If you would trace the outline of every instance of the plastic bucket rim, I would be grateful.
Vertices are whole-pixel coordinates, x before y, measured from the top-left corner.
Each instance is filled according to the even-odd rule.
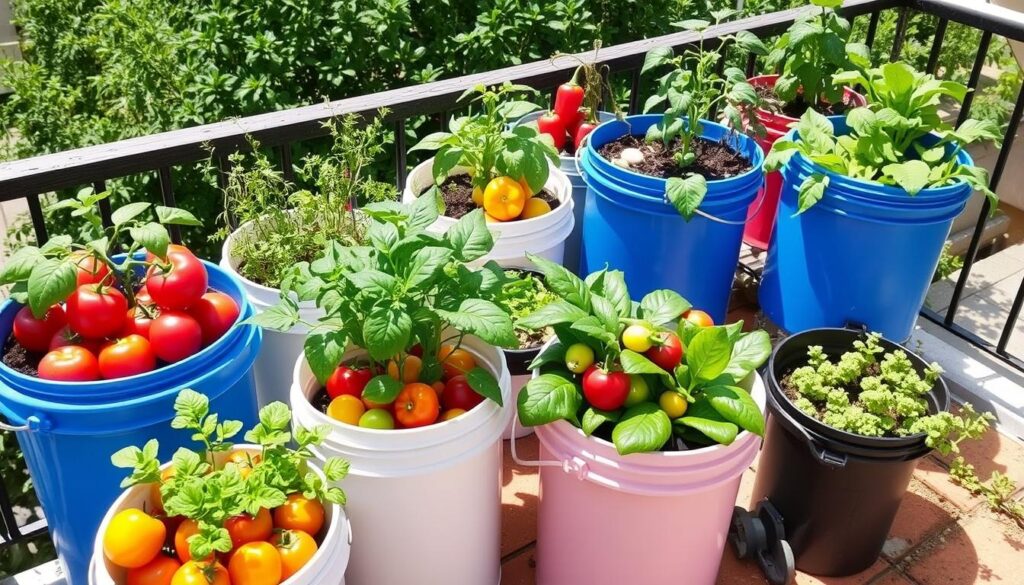
[[[781,75],[777,74],[762,74],[747,78],[747,82],[756,87],[764,87],[773,88]],[[759,119],[764,115],[770,116],[773,120],[790,124],[799,122],[799,118],[795,118],[782,113],[771,112],[762,108],[756,108]],[[854,107],[862,107],[867,105],[867,101],[866,97],[848,86],[844,86],[844,97],[851,97],[858,102]]]
[[[249,288],[264,294],[268,297],[279,297],[281,292],[280,288],[275,288],[257,283],[242,275],[237,269],[238,258],[231,253],[230,246],[248,226],[252,225],[254,221],[250,220],[231,232],[227,237],[222,245],[222,261],[219,266],[240,282],[247,296]],[[299,309],[317,309],[315,301],[298,301]]]

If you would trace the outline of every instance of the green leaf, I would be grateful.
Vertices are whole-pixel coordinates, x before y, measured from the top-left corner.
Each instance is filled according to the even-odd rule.
[[[111,220],[115,226],[119,226],[130,221],[144,212],[152,205],[147,202],[136,202],[129,203],[113,211],[111,215]]]
[[[673,59],[674,54],[672,48],[668,46],[660,46],[652,49],[646,53],[644,63],[640,73],[642,74],[661,65],[668,63]]]
[[[709,21],[701,19],[687,19],[682,21],[673,24],[673,25],[688,31],[700,32],[707,29],[711,24]]]
[[[517,402],[518,415],[521,423],[528,427],[543,425],[559,420],[574,420],[582,402],[581,393],[574,382],[557,374],[544,374],[536,378],[531,379],[524,388],[520,391]]]
[[[628,409],[616,425],[612,433],[612,440],[616,447],[617,452],[621,455],[636,453],[657,451],[664,446],[671,436],[672,423],[667,414],[655,404],[650,402],[644,402]]]
[[[496,403],[500,406],[503,406],[503,402],[501,389],[493,374],[483,368],[478,366],[466,373],[466,378],[469,385],[476,393]]]
[[[131,227],[129,233],[133,240],[141,245],[148,251],[161,258],[165,257],[170,243],[170,238],[167,230],[163,225],[154,222],[150,222],[137,226]]]
[[[487,343],[501,347],[516,348],[520,345],[511,320],[507,312],[491,301],[471,298],[463,300],[460,304],[458,311],[448,311],[440,309],[436,309],[437,314],[461,332],[475,335]]]
[[[767,48],[761,40],[756,35],[751,32],[746,30],[742,30],[735,34],[735,45],[745,53],[752,53],[759,56],[764,56],[768,54]]]
[[[797,45],[807,40],[822,34],[824,30],[822,26],[810,20],[798,20],[788,29],[789,41],[790,45]]]
[[[429,150],[427,151],[437,150],[446,144],[452,138],[452,134],[444,132],[436,132],[428,135],[421,140],[408,151],[411,152],[421,150]]]
[[[378,296],[389,296],[395,294],[399,287],[399,282],[394,276],[377,270],[366,270],[357,272],[346,272],[344,275],[357,289]]]
[[[714,410],[727,420],[748,431],[761,436],[764,432],[764,417],[760,409],[749,393],[741,388],[730,386],[714,386],[703,389],[703,393]]]
[[[766,361],[771,354],[772,348],[770,336],[764,330],[755,330],[739,338],[734,344],[729,362],[724,372],[732,377],[736,382],[740,381]]]
[[[527,367],[531,370],[536,370],[547,364],[554,363],[564,364],[565,359],[566,347],[560,343],[553,343],[542,350]]]
[[[320,383],[324,384],[341,362],[343,358],[347,344],[347,336],[341,330],[322,332],[316,332],[315,330],[307,335],[304,342],[304,354],[312,372]]]
[[[926,163],[920,160],[910,160],[902,163],[890,164],[883,167],[883,173],[894,180],[896,184],[905,190],[907,194],[913,196],[929,185],[930,182],[929,178],[931,170],[930,166]]]
[[[631,375],[650,374],[665,376],[670,375],[666,371],[643,355],[628,349],[624,349],[620,355],[620,361],[624,372]]]
[[[346,460],[339,457],[330,457],[325,463],[323,467],[324,474],[328,481],[333,482],[339,482],[349,475],[350,467],[350,463]]]
[[[461,148],[446,145],[439,150],[433,160],[432,171],[435,182],[438,186],[447,178],[453,169],[461,163],[464,152]]]
[[[299,318],[299,314],[294,302],[287,299],[282,299],[279,303],[261,312],[255,314],[251,317],[242,322],[242,324],[248,324],[283,332],[288,331],[298,324]]]
[[[753,86],[746,82],[741,82],[733,85],[729,90],[727,96],[728,100],[733,103],[746,104],[754,104],[758,103],[759,98]]]
[[[909,93],[913,90],[915,83],[915,73],[912,67],[908,64],[900,62],[888,63],[881,66],[882,74],[886,85],[886,89],[896,95],[901,95]]]
[[[427,247],[416,250],[404,274],[407,288],[412,289],[427,289],[441,270],[450,260],[453,252],[446,248],[436,247]]]
[[[556,300],[526,316],[519,319],[517,325],[522,328],[535,330],[563,323],[571,323],[587,317],[588,313],[581,309],[563,300]]]
[[[692,376],[697,379],[707,381],[713,380],[721,374],[729,364],[732,352],[733,345],[729,339],[728,334],[723,328],[715,327],[705,327],[700,330],[687,345],[685,354],[688,367]]]
[[[531,102],[519,100],[502,102],[498,107],[498,114],[506,120],[514,121],[542,108]]]
[[[527,253],[528,258],[545,276],[544,282],[548,289],[572,304],[589,313],[591,307],[589,287],[577,276],[561,265],[531,253]]]
[[[77,272],[74,264],[69,261],[44,258],[38,261],[32,270],[28,278],[28,293],[30,309],[36,318],[42,318],[52,305],[62,302],[74,292],[77,284]]]
[[[377,307],[370,312],[363,325],[363,338],[368,352],[374,360],[382,361],[393,357],[407,348],[411,335],[412,321],[410,316],[407,312],[396,307]]]
[[[662,325],[677,320],[685,312],[691,308],[691,304],[674,290],[660,289],[647,294],[641,301],[640,305],[642,318],[656,325]]]
[[[603,423],[615,422],[619,421],[622,415],[622,410],[610,411],[601,410],[589,406],[584,413],[581,423],[581,427],[585,435],[589,436],[600,427]]]
[[[409,216],[407,222],[409,231],[418,232],[424,230],[433,224],[439,218],[439,193],[437,188],[431,188],[419,195],[409,206]]]
[[[705,178],[698,174],[691,174],[684,178],[673,177],[666,180],[666,195],[669,201],[686,220],[690,220],[695,215],[707,192],[707,186]]]
[[[615,308],[610,301],[596,294],[591,294],[592,312],[596,316],[603,326],[605,330],[614,335],[618,335],[620,326],[619,325],[618,315]]]
[[[602,271],[600,280],[592,280],[591,275],[587,277],[586,284],[591,288],[592,292],[607,299],[612,303],[620,317],[624,318],[631,316],[632,304],[622,270]]]
[[[796,216],[808,210],[823,198],[825,191],[829,184],[830,180],[828,176],[821,174],[813,174],[805,179],[799,188],[798,199],[798,210]]]
[[[8,284],[28,279],[33,269],[43,256],[37,247],[24,247],[19,249],[6,260],[0,270],[0,284]]]
[[[455,257],[464,262],[471,262],[484,256],[493,249],[494,242],[492,234],[486,225],[483,209],[475,209],[461,218],[448,230],[444,237],[451,244]]]
[[[191,212],[183,209],[158,205],[155,208],[159,223],[163,224],[193,226],[202,226],[202,222],[197,219]]]
[[[612,345],[617,343],[618,338],[617,334],[607,330],[599,319],[595,316],[588,316],[573,323],[571,327],[572,330],[583,334],[603,344]]]
[[[391,404],[397,397],[403,388],[403,383],[385,374],[381,374],[374,377],[369,381],[363,391],[363,398],[379,404]]]
[[[715,442],[724,445],[730,445],[735,439],[740,429],[735,424],[728,422],[723,422],[715,420],[693,416],[685,416],[675,420],[673,424],[690,428],[695,429]]]

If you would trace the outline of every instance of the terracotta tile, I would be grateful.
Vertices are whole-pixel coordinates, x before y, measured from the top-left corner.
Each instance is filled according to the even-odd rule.
[[[535,581],[534,566],[534,549],[532,547],[502,564],[502,568],[501,585],[534,585]]]
[[[947,470],[930,456],[924,458],[919,464],[915,473],[915,478],[923,483],[945,500],[964,512],[970,511],[982,503],[981,499],[973,496],[965,489],[952,483],[949,478]]]
[[[926,550],[912,555],[906,572],[921,585],[937,585],[983,583],[1004,584],[1009,585],[1021,582],[1021,577],[1024,573],[1024,532],[1008,522],[982,512],[961,526],[957,525],[935,540],[933,547],[925,546]]]
[[[883,549],[883,555],[890,560],[898,559],[932,535],[955,521],[959,514],[954,506],[944,500],[924,484],[916,480],[911,482],[911,486],[902,501],[888,538]]]
[[[862,585],[867,583],[873,578],[889,570],[890,565],[883,560],[879,559],[870,567],[864,571],[855,575],[844,577],[826,577],[809,575],[798,572],[795,583],[798,585]]]
[[[960,444],[961,453],[970,464],[974,465],[979,477],[986,481],[993,471],[998,471],[1008,476],[1019,484],[1024,483],[1024,446],[1019,441],[998,432],[994,429],[990,429],[984,436],[977,440],[964,442]],[[955,457],[952,455],[943,457],[935,455],[947,465]],[[953,411],[958,413],[958,408],[954,406]]]
[[[917,585],[906,576],[894,569],[893,569],[872,581],[870,585]]]
[[[732,547],[728,544],[724,551],[717,581],[717,585],[766,585],[767,582],[763,576],[756,562],[752,560],[741,560],[737,558]]]
[[[513,463],[508,440],[504,445],[502,504],[502,555],[508,555],[532,543],[536,537],[536,525],[538,482],[538,475],[536,467],[518,466]],[[520,456],[527,459],[537,459],[538,443],[534,434],[528,437],[517,440],[517,450]]]

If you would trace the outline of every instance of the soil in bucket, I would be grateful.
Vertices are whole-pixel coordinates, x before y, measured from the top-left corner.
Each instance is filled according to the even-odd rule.
[[[763,110],[775,114],[781,114],[798,120],[812,105],[803,99],[801,94],[794,100],[787,103],[777,97],[773,86],[763,85],[755,85],[755,90],[760,98]],[[834,104],[828,103],[819,105],[813,104],[815,110],[826,116],[841,115],[854,104],[853,96],[847,93],[842,103]]]
[[[693,164],[681,168],[676,162],[674,156],[681,146],[681,141],[676,139],[667,148],[662,141],[648,142],[641,136],[627,135],[603,145],[598,151],[606,160],[613,161],[621,156],[622,151],[628,148],[637,149],[645,156],[642,162],[629,164],[630,170],[647,175],[662,178],[682,177],[694,173],[699,174],[710,180],[721,180],[741,174],[752,168],[751,161],[728,145],[725,139],[718,141],[708,140],[699,136],[691,145],[697,157]]]
[[[442,199],[445,205],[445,216],[458,219],[477,208],[472,198],[473,186],[469,175],[460,174],[447,177],[440,187]],[[558,197],[545,189],[533,196],[547,202],[552,210],[556,209],[560,204]]]

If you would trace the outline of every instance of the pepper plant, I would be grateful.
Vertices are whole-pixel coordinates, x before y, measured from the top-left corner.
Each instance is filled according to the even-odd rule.
[[[649,112],[664,105],[663,119],[648,129],[646,136],[648,142],[662,142],[666,149],[674,148],[674,161],[684,170],[697,160],[693,144],[703,133],[702,121],[713,117],[718,108],[733,129],[745,128],[741,111],[759,106],[760,98],[740,68],[727,67],[720,76],[716,69],[725,57],[725,43],[732,43],[744,51],[764,56],[768,53],[765,45],[752,33],[745,31],[718,37],[719,43],[713,48],[705,42],[704,32],[713,24],[708,20],[690,19],[675,24],[681,28],[698,33],[700,37],[696,47],[676,56],[671,47],[657,47],[647,53],[641,74],[666,65],[672,68],[659,78],[657,92],[646,101],[644,111]],[[690,173],[684,177],[668,178],[666,186],[666,198],[687,221],[692,218],[707,193],[706,179],[698,173]],[[712,11],[715,26],[738,13],[734,10]],[[750,121],[755,131],[758,122]]]

